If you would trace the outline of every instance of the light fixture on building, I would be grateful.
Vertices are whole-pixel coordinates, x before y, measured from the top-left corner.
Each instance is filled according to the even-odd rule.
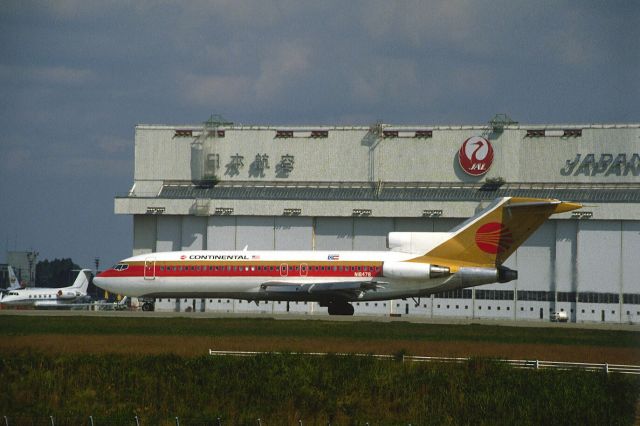
[[[581,137],[582,135],[582,129],[564,129],[563,132],[563,136],[566,137]]]
[[[315,138],[327,138],[328,136],[328,131],[326,130],[312,130],[310,136],[310,137]]]
[[[146,212],[146,214],[150,214],[157,215],[162,214],[166,211],[165,207],[147,207]]]
[[[283,216],[299,216],[301,213],[301,209],[299,208],[285,208],[283,211]]]
[[[215,208],[214,215],[229,215],[233,214],[234,210],[234,208],[230,208],[219,207]]]
[[[291,138],[294,136],[294,132],[290,130],[276,130],[276,134],[275,137],[278,138]]]
[[[431,130],[416,130],[414,136],[416,138],[432,138],[433,134],[433,131]]]
[[[527,129],[526,137],[544,137],[545,135],[545,130],[543,129],[529,129],[528,131]]]
[[[572,219],[588,219],[592,218],[593,214],[593,212],[589,211],[574,211],[571,216]]]
[[[174,135],[174,137],[192,137],[193,135],[193,130],[189,129],[176,129]]]
[[[438,217],[442,216],[442,210],[423,210],[422,216],[425,217],[433,218],[434,217]]]
[[[372,210],[370,209],[353,209],[353,211],[352,215],[355,216],[369,216],[372,214]]]

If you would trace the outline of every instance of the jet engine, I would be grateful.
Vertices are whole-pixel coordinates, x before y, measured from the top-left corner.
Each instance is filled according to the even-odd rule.
[[[442,277],[450,276],[450,269],[447,267],[423,263],[405,262],[384,262],[383,267],[383,277],[412,280],[424,280]]]
[[[473,267],[463,267],[455,274],[454,279],[458,280],[460,287],[469,287],[497,282],[500,283],[504,283],[509,282],[518,278],[518,272],[502,266],[495,268]]]
[[[63,290],[59,290],[56,295],[58,299],[71,299],[76,298],[79,294],[78,292],[66,290],[64,292]]]

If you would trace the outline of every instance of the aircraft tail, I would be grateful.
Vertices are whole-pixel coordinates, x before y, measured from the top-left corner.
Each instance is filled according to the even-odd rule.
[[[13,290],[18,289],[22,287],[17,277],[16,276],[14,271],[11,265],[8,266],[9,286],[6,288],[9,290]]]
[[[543,199],[511,197],[497,198],[492,204],[451,231],[451,237],[422,256],[411,260],[417,262],[444,264],[450,264],[462,266],[499,266],[536,230],[553,214],[566,212],[581,208],[581,204],[561,201],[554,199]]]
[[[78,290],[84,293],[86,293],[92,275],[91,270],[87,269],[82,269],[79,273],[74,282],[70,287],[71,288]]]

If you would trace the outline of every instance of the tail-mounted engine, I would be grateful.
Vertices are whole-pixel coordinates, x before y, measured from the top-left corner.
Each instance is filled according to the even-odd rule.
[[[449,276],[451,273],[449,268],[442,266],[422,263],[404,262],[385,262],[383,265],[383,276],[385,277],[398,279],[423,280]]]

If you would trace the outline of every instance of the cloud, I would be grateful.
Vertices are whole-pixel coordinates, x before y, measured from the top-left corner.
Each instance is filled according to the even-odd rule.
[[[5,81],[10,80],[19,80],[30,83],[42,85],[81,86],[96,81],[97,77],[94,71],[84,68],[76,68],[64,66],[29,66],[7,65],[0,65],[0,75]]]
[[[260,72],[258,77],[255,82],[255,92],[258,100],[265,102],[273,101],[274,98],[281,98],[286,97],[286,93],[289,87],[295,80],[303,77],[308,70],[310,65],[309,61],[310,51],[308,48],[295,42],[286,41],[277,44],[266,51],[260,65]]]
[[[252,85],[252,80],[247,76],[219,75],[200,75],[190,74],[183,77],[180,85],[182,89],[180,95],[184,103],[210,107],[212,105],[236,106],[244,102],[251,97],[253,92]]]
[[[48,84],[71,85],[84,85],[96,80],[96,76],[94,72],[90,70],[59,66],[57,67],[50,67],[34,68],[27,71],[27,74],[40,83]]]

